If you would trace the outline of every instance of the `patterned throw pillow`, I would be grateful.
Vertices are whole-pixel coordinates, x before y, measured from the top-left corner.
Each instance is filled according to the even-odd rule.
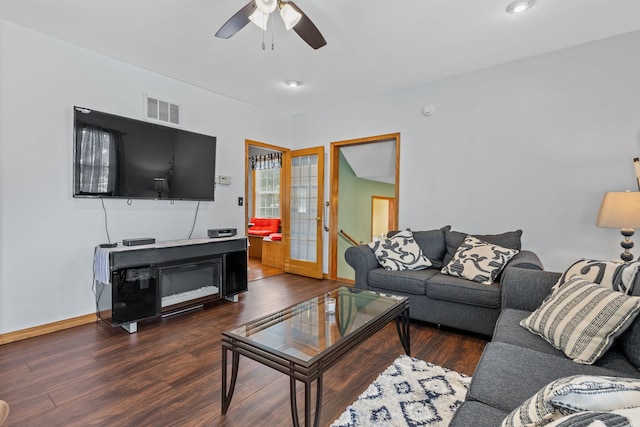
[[[584,411],[612,411],[640,405],[640,380],[629,378],[583,375],[576,375],[558,379],[551,382],[513,411],[503,420],[501,427],[525,427],[542,426],[563,418],[569,415]]]
[[[426,269],[432,265],[429,259],[423,255],[422,251],[416,242],[411,231],[408,229],[399,232],[389,238],[385,238],[378,241],[367,244],[373,251],[379,263],[387,270],[415,270]]]
[[[624,332],[635,318],[640,310],[640,297],[631,297],[585,280],[576,275],[554,292],[531,315],[519,322],[521,326],[544,339],[575,362],[583,364],[592,364],[610,348],[615,338]]]
[[[467,236],[463,242],[458,248],[453,258],[441,271],[444,274],[460,277],[484,284],[492,284],[509,260],[515,256],[519,251],[514,249],[510,249],[497,245],[488,243],[471,236]]]
[[[635,408],[621,409],[610,411],[585,411],[576,413],[559,419],[546,426],[550,427],[570,427],[587,426],[591,427],[602,426],[631,427],[640,425],[640,406]]]
[[[627,294],[632,294],[638,271],[640,268],[640,261],[636,261],[624,263],[618,262],[587,259],[581,259],[570,266],[563,274],[554,286],[554,290],[561,286],[570,279],[574,275],[578,275],[582,278],[622,293]]]

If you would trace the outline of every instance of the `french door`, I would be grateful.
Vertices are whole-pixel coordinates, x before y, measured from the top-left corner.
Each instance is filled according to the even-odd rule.
[[[324,147],[315,147],[306,149],[289,151],[285,190],[287,193],[285,207],[283,214],[284,268],[285,272],[316,278],[323,278],[323,233],[324,157]]]

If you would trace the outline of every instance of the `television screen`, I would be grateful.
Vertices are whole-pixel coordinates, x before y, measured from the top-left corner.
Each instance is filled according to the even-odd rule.
[[[216,157],[216,138],[154,123],[127,118],[80,107],[74,107],[74,197],[83,197],[163,199],[176,200],[214,200],[215,163]]]

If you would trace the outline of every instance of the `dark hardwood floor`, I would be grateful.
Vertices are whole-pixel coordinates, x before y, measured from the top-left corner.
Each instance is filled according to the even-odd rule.
[[[138,333],[130,335],[121,328],[113,328],[102,323],[91,324],[0,346],[0,398],[9,402],[11,410],[6,426],[218,426],[235,427],[258,426],[288,426],[292,424],[289,406],[289,384],[288,377],[241,356],[237,387],[227,415],[221,417],[221,332],[259,316],[265,315],[340,285],[334,281],[309,279],[287,274],[280,274],[252,282],[237,303],[219,301],[204,309],[156,321],[139,322]],[[403,351],[393,322],[347,355],[324,375],[324,388],[321,418],[323,425],[328,425]],[[471,375],[487,339],[417,322],[411,322],[412,356]],[[303,403],[302,386],[297,400]]]

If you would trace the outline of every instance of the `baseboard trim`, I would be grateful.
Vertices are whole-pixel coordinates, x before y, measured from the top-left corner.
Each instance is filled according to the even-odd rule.
[[[25,329],[3,334],[0,334],[0,345],[2,345],[30,338],[43,335],[98,321],[96,315],[97,314],[93,313],[73,318]]]

